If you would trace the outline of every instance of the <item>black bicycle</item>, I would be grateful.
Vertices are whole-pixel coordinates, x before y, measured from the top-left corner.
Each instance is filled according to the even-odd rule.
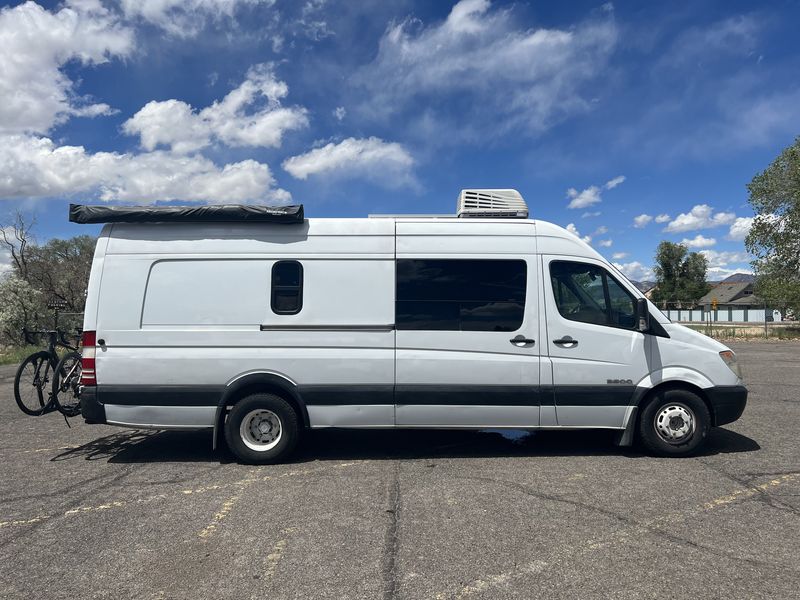
[[[63,356],[56,367],[53,377],[52,386],[52,400],[58,410],[67,417],[77,416],[81,412],[80,401],[81,355],[78,351],[70,351]]]
[[[55,330],[35,331],[23,330],[23,336],[28,344],[35,344],[38,337],[46,336],[48,341],[47,349],[33,353],[23,360],[16,373],[14,381],[14,396],[19,407],[26,415],[37,416],[56,408],[68,417],[76,414],[74,406],[74,394],[66,393],[63,406],[58,398],[60,389],[67,380],[67,375],[71,375],[69,387],[75,375],[74,362],[76,358],[79,366],[80,360],[77,344],[72,345],[63,331]],[[68,351],[63,358],[58,355],[57,348],[63,348]],[[75,394],[79,391],[76,383]]]

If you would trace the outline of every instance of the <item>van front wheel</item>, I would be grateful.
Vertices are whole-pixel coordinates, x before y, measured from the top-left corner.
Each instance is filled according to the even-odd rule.
[[[248,396],[234,405],[227,417],[225,424],[225,436],[228,446],[238,459],[245,463],[254,464],[271,464],[283,461],[294,450],[298,437],[298,423],[297,414],[289,403],[277,395],[264,393]]]
[[[697,395],[687,390],[674,389],[658,393],[640,414],[639,427],[640,438],[645,447],[653,454],[660,456],[678,457],[691,455],[697,452],[705,441],[709,431],[711,420],[709,411],[704,401]]]

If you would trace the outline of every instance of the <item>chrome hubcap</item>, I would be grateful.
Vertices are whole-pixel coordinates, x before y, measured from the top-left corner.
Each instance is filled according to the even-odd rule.
[[[280,440],[282,435],[281,421],[275,413],[266,409],[259,409],[249,412],[243,419],[240,426],[240,435],[242,440],[247,447],[256,451],[266,451],[276,446]]]
[[[670,444],[676,445],[686,442],[693,434],[695,430],[695,418],[693,413],[690,408],[682,404],[668,404],[660,410],[656,415],[654,421],[655,429],[661,439]]]

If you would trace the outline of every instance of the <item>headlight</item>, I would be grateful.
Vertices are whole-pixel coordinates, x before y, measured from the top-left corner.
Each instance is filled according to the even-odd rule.
[[[735,355],[733,351],[727,350],[719,353],[720,356],[725,363],[738,378],[742,380],[742,374]]]

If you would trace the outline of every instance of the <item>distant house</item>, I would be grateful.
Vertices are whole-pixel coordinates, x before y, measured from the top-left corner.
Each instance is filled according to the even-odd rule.
[[[715,287],[705,295],[699,299],[694,308],[687,306],[680,308],[674,308],[664,311],[672,321],[704,322],[708,321],[742,323],[772,321],[773,319],[780,320],[780,315],[775,315],[772,309],[766,309],[762,300],[755,296],[752,282],[743,282],[727,283],[723,282]]]
[[[706,308],[710,308],[716,300],[717,309],[722,310],[730,307],[735,308],[739,308],[757,306],[763,306],[763,303],[754,296],[753,286],[753,282],[740,282],[736,283],[722,283],[716,286],[704,296],[698,300],[697,304]]]

